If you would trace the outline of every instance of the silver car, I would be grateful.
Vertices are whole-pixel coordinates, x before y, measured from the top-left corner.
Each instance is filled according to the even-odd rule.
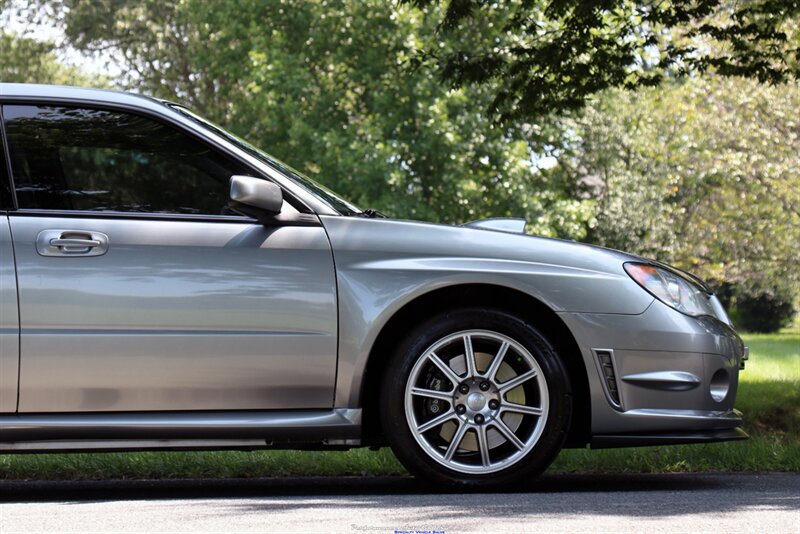
[[[666,265],[613,250],[524,234],[524,220],[490,219],[457,226],[394,220],[358,208],[259,150],[176,104],[119,92],[38,85],[0,84],[2,131],[0,181],[0,452],[174,449],[345,448],[389,445],[411,473],[453,486],[501,486],[529,479],[544,470],[563,447],[615,447],[746,439],[735,404],[738,376],[748,353],[715,295],[701,280]]]

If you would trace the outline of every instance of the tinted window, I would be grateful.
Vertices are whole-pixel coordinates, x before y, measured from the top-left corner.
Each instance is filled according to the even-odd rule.
[[[248,174],[243,168],[218,154],[202,143],[170,127],[140,116],[125,113],[80,108],[28,106],[4,106],[3,111],[19,208],[70,210],[108,210],[115,211],[196,214],[227,214],[228,184],[232,174]]]
[[[11,206],[11,200],[10,189],[8,180],[7,165],[5,158],[4,149],[2,142],[2,136],[0,131],[0,209],[5,209]]]
[[[176,104],[167,104],[172,108],[190,119],[220,135],[244,151],[281,172],[284,175],[319,197],[334,209],[344,215],[353,215],[359,213],[361,210],[320,184],[309,178],[282,162],[267,154],[227,131],[200,117],[186,108]]]

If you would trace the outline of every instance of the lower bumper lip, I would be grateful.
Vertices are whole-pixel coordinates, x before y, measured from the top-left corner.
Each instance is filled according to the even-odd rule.
[[[592,449],[627,447],[684,444],[691,444],[743,440],[750,438],[741,428],[732,428],[730,429],[718,429],[702,431],[650,433],[639,433],[596,435],[592,437],[590,444]]]

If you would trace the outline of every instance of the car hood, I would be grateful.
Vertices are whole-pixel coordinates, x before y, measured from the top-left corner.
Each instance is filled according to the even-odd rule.
[[[558,311],[637,314],[642,312],[652,301],[652,297],[634,282],[623,269],[624,262],[637,259],[629,254],[574,242],[480,228],[387,219],[334,216],[319,216],[328,233],[340,282],[348,282],[376,288],[388,284],[390,280],[398,284],[398,291],[412,293],[446,285],[469,283],[494,284],[518,289],[536,297]]]
[[[572,241],[558,240],[561,241],[590,247],[608,252],[624,261],[635,261],[654,265],[670,271],[694,283],[709,294],[713,294],[713,289],[703,280],[693,274],[670,265],[653,259],[597,245],[583,244]],[[525,235],[525,230],[526,220],[521,218],[488,218],[467,223],[460,226],[469,228]]]
[[[503,218],[490,218],[468,222],[462,225],[464,227],[481,229],[511,233],[525,234],[526,219],[521,218]]]
[[[340,289],[348,284],[375,291],[374,302],[381,302],[399,291],[408,297],[448,285],[475,284],[497,285],[519,290],[535,297],[555,311],[573,312],[641,314],[654,299],[630,278],[623,268],[623,263],[637,258],[624,253],[574,242],[479,228],[386,219],[321,215],[320,219],[327,230],[333,252]],[[390,287],[394,287],[393,292],[382,295]]]
[[[380,253],[392,257],[436,256],[454,258],[485,258],[542,263],[615,274],[623,274],[622,265],[625,261],[642,261],[638,256],[615,250],[561,239],[541,237],[515,232],[509,232],[506,219],[488,219],[459,226],[404,220],[331,216],[322,216],[323,223],[329,231],[334,249],[360,250],[365,253]]]

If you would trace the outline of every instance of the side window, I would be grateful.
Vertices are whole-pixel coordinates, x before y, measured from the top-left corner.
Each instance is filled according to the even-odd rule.
[[[12,205],[10,190],[10,184],[8,178],[7,165],[5,157],[5,150],[2,141],[2,132],[0,132],[0,211],[8,208]]]
[[[217,215],[227,213],[228,183],[231,175],[248,173],[241,166],[218,154],[202,143],[170,127],[140,116],[119,112],[84,108],[5,105],[3,111],[12,169],[19,208]]]

